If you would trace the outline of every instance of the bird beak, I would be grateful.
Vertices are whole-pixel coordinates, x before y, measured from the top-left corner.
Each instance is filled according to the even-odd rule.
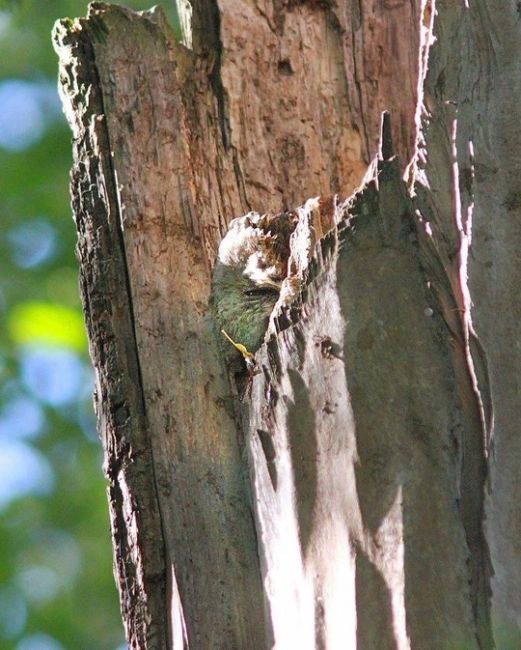
[[[279,291],[281,288],[282,282],[273,280],[270,278],[266,278],[257,286],[262,287],[272,288]]]

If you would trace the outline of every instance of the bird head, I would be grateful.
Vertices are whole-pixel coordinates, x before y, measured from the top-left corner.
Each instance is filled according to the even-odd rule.
[[[214,270],[212,292],[212,300],[215,317],[221,329],[225,330],[235,341],[245,346],[249,351],[254,352],[262,343],[271,312],[278,299],[282,282],[286,276],[289,253],[289,238],[295,227],[298,218],[296,214],[287,212],[276,215],[259,214],[251,212],[244,216],[233,220],[219,247],[218,257]]]

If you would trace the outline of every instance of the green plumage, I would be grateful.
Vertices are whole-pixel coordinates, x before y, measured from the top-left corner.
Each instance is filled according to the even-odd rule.
[[[214,270],[212,289],[212,305],[215,319],[220,330],[224,329],[235,342],[242,344],[251,352],[255,352],[262,343],[269,319],[270,314],[278,297],[278,292],[274,287],[260,286],[244,275],[242,268],[222,264],[218,262]],[[232,345],[224,341],[224,345],[229,349],[230,353],[236,354]]]

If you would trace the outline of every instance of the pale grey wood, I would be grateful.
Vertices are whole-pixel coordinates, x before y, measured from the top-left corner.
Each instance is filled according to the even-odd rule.
[[[465,396],[451,358],[451,336],[421,263],[412,208],[396,161],[380,164],[378,175],[346,213],[346,221],[319,243],[316,262],[312,264],[310,281],[296,313],[280,316],[277,334],[256,357],[262,371],[255,383],[248,421],[248,437],[267,606],[274,629],[275,648],[420,648],[425,650],[454,647],[481,648],[477,627],[469,585],[472,578],[466,542],[466,524],[456,506],[460,498],[461,469],[456,451],[462,431],[472,430],[461,401]]]
[[[486,470],[471,467],[467,479],[467,492],[483,503],[468,503],[467,512],[474,511],[474,529],[479,515],[490,550],[490,580],[476,590],[482,595],[475,602],[485,627],[486,602],[490,601],[488,624],[492,626],[496,647],[509,650],[521,646],[521,546],[519,542],[521,438],[520,434],[521,392],[518,385],[521,372],[521,307],[518,286],[521,275],[520,246],[520,145],[521,87],[519,71],[521,40],[519,4],[478,0],[471,3],[439,3],[433,27],[436,39],[431,48],[425,85],[424,146],[419,166],[429,190],[419,189],[419,208],[431,224],[434,245],[443,260],[448,283],[453,289],[456,304],[446,311],[446,318],[455,322],[454,314],[461,314],[466,336],[457,343],[463,347],[475,378],[474,394],[479,397],[482,446],[474,434],[474,449],[481,445],[485,453]],[[466,457],[472,457],[472,450],[467,448]]]
[[[192,3],[192,50],[175,43],[160,11],[140,13],[93,2],[87,19],[61,23],[56,32],[63,96],[74,135],[73,204],[78,229],[83,298],[98,381],[97,405],[106,458],[117,575],[131,648],[337,648],[382,649],[517,648],[521,642],[519,523],[519,299],[518,156],[520,25],[515,7],[478,0],[467,3],[393,1],[380,3],[202,0]],[[377,180],[351,202],[345,221],[320,242],[298,301],[278,316],[267,344],[259,351],[251,398],[241,404],[224,368],[208,311],[211,269],[219,240],[231,219],[252,209],[271,212],[294,207],[315,195],[350,194],[360,184],[377,149],[382,108],[393,112],[395,147],[402,157],[394,160],[388,125]],[[406,186],[399,172],[409,163]]]

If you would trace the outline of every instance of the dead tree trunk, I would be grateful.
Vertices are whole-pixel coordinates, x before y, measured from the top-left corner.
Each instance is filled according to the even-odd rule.
[[[520,481],[519,390],[521,301],[516,284],[521,264],[519,152],[521,27],[517,8],[480,0],[458,3],[429,0],[388,0],[384,2],[201,0],[183,4],[188,48],[175,43],[159,9],[139,14],[104,3],[91,3],[87,18],[57,23],[55,33],[63,101],[74,134],[73,207],[78,231],[82,294],[97,380],[96,405],[104,448],[117,578],[130,648],[259,649],[511,649],[521,647]],[[211,269],[219,241],[231,219],[253,209],[262,212],[294,208],[315,195],[349,197],[366,177],[364,187],[335,211],[335,227],[316,244],[294,303],[279,310],[257,357],[251,397],[240,404],[221,357],[208,307]],[[380,145],[381,112],[392,115],[394,149],[387,117]]]

